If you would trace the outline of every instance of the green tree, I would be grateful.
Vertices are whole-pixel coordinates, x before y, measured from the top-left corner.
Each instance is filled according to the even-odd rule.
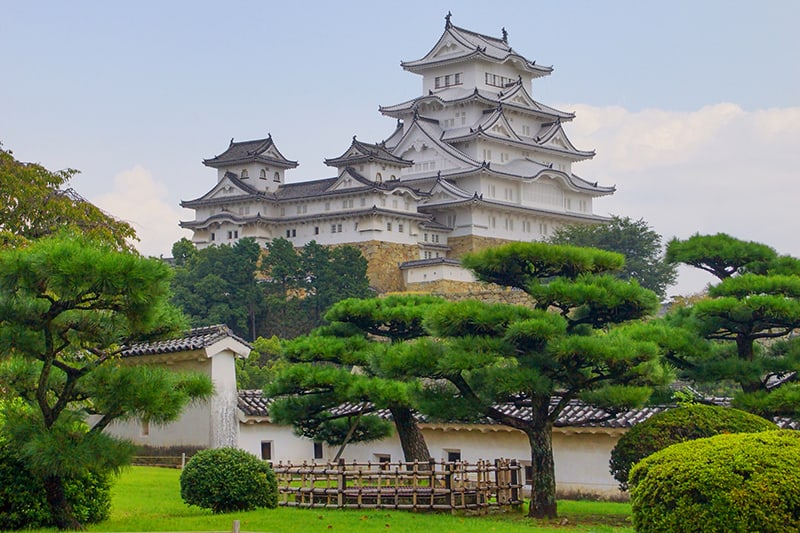
[[[15,159],[11,151],[7,151],[0,146],[0,232],[0,247],[19,245],[27,241],[56,233],[66,228],[71,228],[76,231],[113,244],[120,249],[131,249],[129,241],[136,239],[135,230],[128,224],[115,219],[81,197],[72,188],[65,188],[78,171],[71,169],[51,171],[36,163],[24,163]]]
[[[253,389],[262,389],[272,382],[278,370],[287,364],[281,359],[282,347],[281,342],[276,335],[270,338],[258,337],[252,344],[252,348],[248,357],[244,359],[236,358],[236,370],[237,386],[238,390]]]
[[[61,529],[79,528],[65,495],[64,481],[86,471],[115,472],[130,459],[131,445],[102,433],[111,421],[135,417],[162,423],[175,419],[189,401],[210,396],[212,388],[208,377],[192,374],[173,374],[163,369],[118,364],[124,346],[134,341],[152,339],[171,333],[184,326],[180,312],[168,304],[170,268],[159,260],[148,259],[82,238],[59,236],[39,239],[20,249],[0,250],[0,388],[6,396],[20,398],[22,402],[4,402],[2,437],[19,449],[31,472],[42,479],[54,522]],[[97,415],[93,426],[84,422],[87,414]]]
[[[625,265],[616,273],[622,280],[635,279],[641,286],[654,291],[660,298],[665,299],[667,288],[675,283],[677,275],[676,266],[666,261],[663,252],[662,237],[642,219],[634,220],[628,217],[612,216],[611,220],[605,224],[589,225],[582,224],[566,226],[558,229],[548,241],[554,244],[563,244],[595,248],[619,253],[625,256]]]
[[[526,433],[530,444],[533,475],[529,516],[552,517],[557,515],[552,440],[552,425],[569,402],[579,398],[610,413],[643,404],[651,394],[651,386],[664,384],[670,377],[661,364],[657,344],[634,339],[635,325],[622,325],[649,315],[658,304],[657,296],[634,281],[623,281],[607,274],[621,267],[625,259],[619,254],[594,249],[538,243],[513,243],[466,256],[463,261],[482,280],[523,290],[532,298],[532,307],[469,301],[445,303],[432,308],[424,324],[434,337],[420,339],[394,347],[378,362],[385,376],[429,378],[420,404],[427,414],[472,420],[485,416]]]
[[[724,234],[711,235],[695,235],[685,240],[672,240],[666,248],[669,261],[684,263],[715,275],[720,281],[709,289],[707,297],[671,314],[667,319],[707,341],[705,349],[692,351],[670,350],[670,361],[682,371],[685,377],[699,383],[714,383],[728,380],[737,384],[740,390],[733,398],[735,407],[766,417],[783,416],[800,417],[800,386],[797,381],[800,364],[800,340],[793,334],[800,326],[800,260],[786,256],[779,256],[775,250],[763,244],[739,240]]]
[[[287,239],[277,238],[266,245],[266,254],[261,265],[264,281],[263,286],[266,294],[268,318],[262,333],[266,335],[277,335],[282,338],[292,338],[307,333],[322,324],[325,311],[334,303],[347,298],[363,298],[372,295],[368,284],[366,260],[357,248],[350,246],[342,246],[334,248],[324,247],[312,240],[298,251]]]
[[[263,294],[255,278],[261,253],[259,245],[251,238],[238,240],[234,245],[212,246],[196,251],[187,240],[178,241],[173,247],[173,255],[176,260],[175,274],[172,283],[174,304],[182,308],[195,327],[224,323],[236,333],[244,338],[255,339],[258,333],[258,325],[263,316]]]
[[[417,380],[399,380],[385,376],[377,363],[382,357],[388,345],[426,335],[421,321],[429,308],[440,303],[439,299],[428,296],[391,296],[386,298],[361,300],[352,298],[335,303],[325,317],[332,325],[318,329],[312,335],[298,338],[286,344],[285,355],[292,364],[279,374],[266,393],[274,399],[271,413],[278,419],[294,425],[303,435],[317,439],[324,437],[329,444],[342,444],[385,437],[388,427],[374,412],[383,408],[390,412],[407,461],[429,461],[430,453],[413,413],[413,399],[419,386]],[[343,404],[350,405],[350,409],[340,409]]]

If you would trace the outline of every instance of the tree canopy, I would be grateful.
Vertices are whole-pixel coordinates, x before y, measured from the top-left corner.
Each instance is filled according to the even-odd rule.
[[[695,235],[683,241],[675,239],[668,244],[667,257],[672,261],[687,264],[711,273],[720,281],[709,289],[708,296],[672,313],[666,320],[681,326],[699,338],[693,350],[670,349],[670,361],[682,371],[684,377],[699,383],[712,383],[727,380],[737,383],[739,390],[734,397],[734,406],[767,417],[781,416],[800,417],[800,387],[797,382],[800,369],[800,340],[793,334],[800,326],[800,260],[780,255],[770,247],[759,243],[743,241],[724,234],[711,235]]]
[[[197,250],[188,238],[175,242],[172,250],[176,271],[173,283],[174,296],[173,302],[184,310],[195,327],[224,323],[240,336],[254,340],[260,337],[292,338],[309,332],[322,323],[324,313],[334,302],[350,297],[364,297],[372,295],[366,274],[367,263],[359,250],[351,246],[327,248],[312,241],[299,250],[288,240],[279,237],[267,244],[264,253],[254,239],[242,238],[233,245],[212,246]]]
[[[3,208],[0,212],[0,247],[17,245],[71,228],[75,231],[114,244],[117,248],[131,250],[130,241],[136,239],[135,231],[129,224],[115,219],[78,195],[73,189],[67,187],[70,180],[78,173],[72,169],[51,171],[39,164],[20,162],[7,150],[0,145],[0,204]]]
[[[432,336],[392,346],[376,363],[385,375],[403,379],[426,378],[419,405],[430,416],[472,420],[485,416],[526,433],[530,443],[533,475],[530,517],[556,516],[555,483],[551,436],[554,421],[570,402],[579,398],[610,413],[643,404],[649,396],[652,386],[665,384],[671,377],[661,364],[657,344],[636,338],[637,320],[650,314],[658,304],[657,296],[634,281],[622,281],[608,274],[624,264],[620,254],[587,248],[539,243],[513,243],[469,255],[462,260],[480,279],[523,290],[532,297],[533,307],[470,301],[444,303],[431,308],[423,324]]]
[[[609,222],[595,225],[578,224],[565,226],[557,230],[548,241],[554,244],[565,244],[586,247],[591,247],[622,254],[625,258],[625,263],[615,275],[624,280],[635,279],[641,286],[654,291],[661,299],[665,298],[668,287],[675,283],[677,274],[675,265],[666,260],[661,236],[642,219],[634,220],[628,217],[613,216]]]
[[[302,435],[336,445],[372,440],[386,436],[390,426],[375,412],[384,408],[390,412],[407,461],[429,461],[430,454],[413,412],[413,398],[419,386],[418,381],[389,378],[382,372],[379,364],[387,345],[426,335],[421,323],[428,309],[442,301],[432,296],[390,296],[377,299],[347,299],[334,304],[325,317],[331,324],[317,330],[308,336],[297,338],[285,345],[284,355],[291,364],[278,373],[274,382],[267,387],[267,393],[273,399],[271,414],[278,420],[293,424]]]
[[[207,376],[172,373],[165,369],[119,364],[120,353],[129,343],[161,337],[182,329],[185,323],[178,309],[168,305],[170,268],[161,261],[143,258],[88,239],[61,235],[39,239],[22,248],[0,250],[0,390],[6,397],[20,400],[4,402],[2,436],[17,447],[32,472],[43,479],[52,513],[59,529],[79,527],[64,496],[64,479],[78,472],[95,470],[101,472],[115,471],[128,461],[132,452],[131,445],[102,433],[111,421],[136,417],[162,424],[176,418],[189,401],[210,396],[212,388]],[[94,415],[91,425],[86,423],[86,415]]]
[[[259,245],[252,239],[241,239],[233,245],[213,246],[198,250],[186,238],[174,244],[172,250],[176,265],[172,283],[173,293],[172,302],[183,310],[195,327],[224,323],[236,333],[244,338],[256,339],[259,324],[265,318],[263,293],[258,285],[256,277],[261,251]]]

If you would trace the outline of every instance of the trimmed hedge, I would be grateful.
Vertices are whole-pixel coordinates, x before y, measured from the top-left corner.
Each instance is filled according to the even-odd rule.
[[[258,508],[275,508],[277,504],[277,482],[275,474],[268,463],[243,450],[232,448],[219,448],[200,451],[187,463],[180,477],[181,496],[186,504],[210,509],[215,513],[252,510]]]
[[[628,490],[628,479],[631,468],[634,464],[653,453],[676,443],[728,433],[748,433],[773,430],[778,429],[775,424],[761,417],[735,409],[717,406],[698,404],[682,404],[677,407],[664,411],[633,427],[622,436],[612,450],[609,466],[612,476],[618,481],[621,490]]]
[[[0,530],[8,530],[42,528],[54,526],[42,480],[30,473],[24,462],[9,444],[0,444]],[[64,480],[65,495],[72,508],[74,517],[82,524],[97,523],[109,518],[111,503],[110,491],[111,483],[110,476],[88,472],[80,476]]]
[[[673,445],[646,458],[632,468],[630,480],[633,524],[637,532],[769,532],[800,531],[800,431],[778,430],[758,433],[721,435]]]

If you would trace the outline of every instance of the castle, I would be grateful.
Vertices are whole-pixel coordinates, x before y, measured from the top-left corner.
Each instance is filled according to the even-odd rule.
[[[552,67],[542,66],[511,49],[505,29],[499,39],[455,26],[447,14],[443,35],[422,59],[400,63],[404,70],[422,76],[422,96],[394,105],[380,107],[381,114],[396,119],[395,129],[380,143],[366,143],[354,138],[343,154],[324,161],[336,171],[333,177],[287,184],[286,172],[299,166],[280,152],[270,134],[266,139],[231,142],[226,151],[202,163],[217,170],[217,184],[203,196],[180,204],[195,211],[195,220],[180,222],[181,227],[193,230],[193,243],[199,248],[250,237],[263,245],[280,236],[300,247],[313,240],[322,245],[350,244],[360,248],[369,262],[370,283],[380,292],[408,290],[445,281],[471,282],[471,274],[459,266],[458,258],[468,252],[511,241],[543,240],[558,227],[566,224],[603,222],[606,218],[593,214],[593,198],[613,194],[614,188],[585,180],[572,172],[573,164],[593,157],[595,152],[579,150],[570,141],[561,126],[575,115],[535,101],[532,81],[552,73]]]

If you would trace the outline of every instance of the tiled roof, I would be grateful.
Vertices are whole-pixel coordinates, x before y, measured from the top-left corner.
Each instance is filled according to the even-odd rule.
[[[238,394],[238,400],[237,407],[247,416],[264,417],[268,417],[268,408],[269,402],[263,395],[261,390],[240,390]]]
[[[360,162],[371,161],[380,161],[402,167],[408,167],[413,165],[413,162],[394,155],[386,149],[385,145],[360,142],[354,136],[351,145],[343,154],[337,157],[324,160],[326,165],[330,166],[339,167],[349,164],[356,164]]]
[[[626,429],[643,422],[654,415],[674,407],[674,405],[651,406],[633,409],[614,414],[599,408],[591,406],[579,400],[572,400],[565,407],[553,425],[557,427],[614,428]],[[268,401],[259,390],[243,390],[239,392],[238,406],[245,416],[264,417],[268,416]],[[337,414],[344,415],[371,408],[369,404],[346,403],[331,411]],[[494,406],[505,414],[527,418],[526,409],[507,403]],[[800,423],[789,419],[779,419],[775,422],[781,427],[787,429],[798,429]],[[380,409],[371,413],[386,419],[392,416],[387,409]],[[417,421],[425,423],[437,423],[423,415],[416,415]],[[722,405],[726,403],[725,398],[710,398],[713,403]],[[496,421],[486,419],[479,422],[483,424],[498,425]],[[550,407],[555,407],[559,397],[552,397]]]
[[[134,344],[124,349],[120,354],[125,357],[162,354],[198,350],[203,349],[226,337],[232,337],[245,345],[250,346],[247,342],[237,336],[225,325],[214,325],[192,329],[181,337],[150,342]]]
[[[232,138],[226,151],[212,158],[202,161],[206,166],[217,167],[240,162],[246,162],[258,160],[264,161],[279,166],[289,168],[293,168],[297,166],[297,162],[286,159],[275,146],[271,136],[267,137],[269,138],[247,141],[234,142]],[[274,155],[262,155],[270,150]]]
[[[444,32],[432,50],[421,59],[414,61],[401,62],[401,66],[405,69],[413,72],[420,68],[455,61],[479,57],[489,61],[504,62],[512,58],[518,60],[523,64],[519,68],[538,76],[549,75],[552,71],[552,67],[543,67],[531,61],[516,53],[508,44],[506,34],[501,38],[493,37],[455,26],[451,24],[448,16]],[[461,44],[460,49],[455,52],[436,55],[434,53],[446,38]]]

